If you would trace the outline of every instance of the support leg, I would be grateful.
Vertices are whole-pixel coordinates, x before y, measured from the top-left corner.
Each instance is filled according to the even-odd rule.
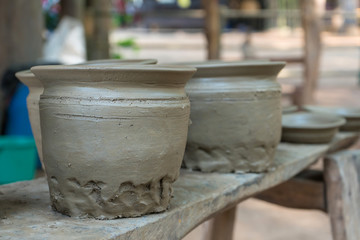
[[[210,234],[210,236],[206,239],[213,240],[232,240],[236,213],[236,206],[234,207],[229,209],[225,211],[220,213],[214,217],[211,222],[211,226],[209,230]]]
[[[325,159],[325,164],[324,175],[326,183],[327,208],[330,218],[333,236],[333,240],[356,240],[360,239],[360,179],[360,150],[356,150],[354,151],[345,151],[329,156]]]

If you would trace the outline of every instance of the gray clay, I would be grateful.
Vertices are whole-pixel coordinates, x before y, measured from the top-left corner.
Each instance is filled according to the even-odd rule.
[[[40,96],[43,92],[43,87],[40,81],[36,79],[33,73],[29,70],[25,70],[16,73],[16,77],[29,88],[29,94],[27,97],[27,105],[32,132],[34,136],[39,156],[43,170],[44,168],[42,153],[42,139],[40,123],[39,104]],[[97,60],[89,61],[77,65],[97,65],[99,66],[108,64],[119,65],[140,64],[138,65],[156,64],[158,60],[154,59],[125,59],[121,60],[115,59],[105,59],[101,60]]]
[[[198,71],[185,87],[191,102],[191,113],[190,117],[192,123],[189,127],[188,139],[184,159],[184,167],[207,172],[259,172],[266,171],[272,163],[276,148],[281,138],[281,91],[280,86],[276,81],[277,74],[283,67],[285,63],[277,62],[255,61],[247,62],[215,62],[186,64],[196,67]]]
[[[36,79],[33,73],[29,70],[24,70],[26,71],[17,72],[16,77],[29,88],[29,93],[27,97],[27,105],[30,123],[38,152],[39,158],[41,162],[43,169],[44,167],[42,153],[42,141],[40,125],[39,104],[40,96],[43,92],[43,87],[40,81]]]
[[[54,209],[69,216],[86,217],[94,217],[100,219],[110,219],[120,217],[134,217],[154,212],[160,212],[167,209],[171,196],[171,184],[177,179],[185,148],[189,120],[190,104],[183,87],[195,72],[195,68],[157,65],[127,66],[101,65],[103,66],[47,66],[35,67],[31,70],[44,85],[45,89],[40,101],[40,111],[44,161],[48,180],[52,205]]]

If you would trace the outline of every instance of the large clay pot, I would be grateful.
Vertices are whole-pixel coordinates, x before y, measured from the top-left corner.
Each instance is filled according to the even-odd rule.
[[[29,94],[27,98],[27,106],[29,114],[30,123],[35,140],[39,157],[44,170],[44,166],[42,156],[42,141],[40,123],[39,108],[39,104],[40,96],[43,92],[43,87],[40,81],[36,79],[33,73],[30,70],[20,71],[21,72],[16,73],[16,77],[29,88]],[[119,65],[140,64],[138,65],[154,64],[158,63],[156,59],[126,59],[122,60],[108,59],[98,60],[88,61],[77,65],[97,65],[97,66],[109,64]]]
[[[190,118],[192,123],[189,128],[188,138],[184,161],[184,167],[207,172],[261,172],[266,170],[271,166],[277,146],[281,137],[281,91],[280,86],[276,81],[276,76],[285,64],[281,62],[257,61],[243,62],[218,62],[190,63],[186,64],[196,67],[198,71],[185,87],[191,102],[191,113]]]
[[[42,66],[31,68],[34,74],[43,84],[45,88],[40,100],[41,127],[43,140],[43,154],[49,186],[52,205],[55,210],[70,216],[87,216],[103,219],[140,216],[148,213],[165,211],[168,206],[171,196],[171,186],[178,176],[186,144],[190,107],[189,101],[184,89],[185,84],[195,72],[195,68],[157,65],[112,66]]]
[[[29,93],[27,97],[27,105],[29,117],[30,122],[38,153],[43,169],[44,167],[42,153],[42,145],[41,134],[40,123],[39,106],[39,102],[40,96],[43,91],[43,87],[41,83],[35,77],[33,73],[29,70],[24,70],[26,71],[21,71],[16,73],[16,77],[29,88]]]

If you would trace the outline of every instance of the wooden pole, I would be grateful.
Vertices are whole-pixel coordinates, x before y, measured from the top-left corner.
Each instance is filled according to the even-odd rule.
[[[1,0],[0,3],[0,78],[1,78],[5,69],[13,64],[24,64],[34,62],[42,56],[42,45],[43,47],[42,33],[44,25],[41,0]]]
[[[87,49],[87,56],[88,60],[105,59],[109,58],[109,38],[110,20],[110,16],[111,0],[90,0],[90,3],[85,13],[85,18],[84,22],[86,39]]]
[[[322,13],[321,4],[319,4],[319,0],[301,0],[301,13],[302,23],[304,35],[304,71],[303,82],[298,98],[294,101],[299,105],[310,104],[314,102],[314,94],[316,89],[319,76],[320,61],[321,47],[322,49],[321,40],[321,17]]]
[[[208,59],[219,59],[220,57],[220,41],[221,25],[220,10],[218,0],[202,0],[202,2],[205,12],[205,33],[207,41],[207,50],[208,54],[207,55]]]
[[[81,21],[83,20],[83,17],[85,5],[85,1],[83,0],[62,0],[60,1],[61,7],[61,15],[64,16],[69,16],[77,19]]]

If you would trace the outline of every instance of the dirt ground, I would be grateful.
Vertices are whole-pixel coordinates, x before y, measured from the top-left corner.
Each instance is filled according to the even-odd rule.
[[[306,239],[319,240],[331,239],[331,232],[329,220],[326,214],[321,211],[288,209],[258,200],[250,199],[238,205],[237,209],[236,224],[234,232],[234,239],[241,240],[302,240]],[[321,60],[320,78],[315,98],[317,104],[327,105],[354,106],[360,107],[359,50],[360,38],[356,36],[342,36],[323,33],[323,49]],[[111,40],[114,44],[117,40],[133,37],[140,47],[140,51],[135,52],[130,50],[114,48],[113,51],[120,51],[124,57],[158,58],[160,63],[204,60],[206,56],[205,47],[205,39],[201,33],[188,33],[184,32],[168,33],[154,33],[149,35],[141,31],[121,31],[113,32]],[[256,55],[266,58],[277,56],[301,56],[302,39],[300,30],[293,32],[278,30],[264,33],[253,34],[252,40],[253,50]],[[235,60],[242,58],[241,46],[245,38],[244,34],[233,32],[222,34],[222,59]],[[302,65],[294,64],[286,67],[280,74],[279,82],[290,85],[300,85],[302,80]],[[207,224],[202,224],[183,239],[187,240],[203,240]],[[360,149],[360,143],[356,146]]]

